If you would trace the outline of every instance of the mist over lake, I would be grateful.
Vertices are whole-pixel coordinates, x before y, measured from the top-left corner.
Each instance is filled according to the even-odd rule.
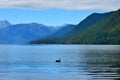
[[[32,45],[34,46],[28,45],[0,45],[0,80],[45,80],[49,80],[47,79],[54,80],[95,80],[93,79],[102,80],[113,80],[120,79],[120,45]],[[59,63],[57,63],[54,61],[58,59],[61,58],[61,62]]]

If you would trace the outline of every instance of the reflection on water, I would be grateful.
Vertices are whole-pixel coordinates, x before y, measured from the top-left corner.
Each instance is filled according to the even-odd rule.
[[[119,80],[120,78],[120,46],[118,45],[47,45],[27,46],[20,46],[12,45],[14,46],[6,45],[0,45],[0,80],[49,80],[47,79],[52,80]],[[55,63],[55,60],[59,58],[63,59],[61,63]]]

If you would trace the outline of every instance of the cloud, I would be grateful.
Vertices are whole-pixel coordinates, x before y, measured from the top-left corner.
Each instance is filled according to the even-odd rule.
[[[0,0],[0,8],[16,8],[31,9],[43,9],[58,8],[63,9],[78,10],[89,10],[93,9],[100,10],[115,10],[120,8],[120,0],[100,0],[102,1],[98,0]]]

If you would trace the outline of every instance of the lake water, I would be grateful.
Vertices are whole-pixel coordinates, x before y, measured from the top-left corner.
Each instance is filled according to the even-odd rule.
[[[0,80],[120,80],[120,45],[33,45],[35,46],[26,45],[20,46],[22,45],[0,45]],[[61,58],[61,63],[55,63],[55,60]]]

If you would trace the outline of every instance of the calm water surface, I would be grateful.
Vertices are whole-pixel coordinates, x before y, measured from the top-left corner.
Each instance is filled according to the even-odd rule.
[[[120,80],[120,45],[46,45],[28,46],[10,45],[0,45],[0,80]],[[59,63],[55,63],[55,60],[61,58],[63,62]]]

